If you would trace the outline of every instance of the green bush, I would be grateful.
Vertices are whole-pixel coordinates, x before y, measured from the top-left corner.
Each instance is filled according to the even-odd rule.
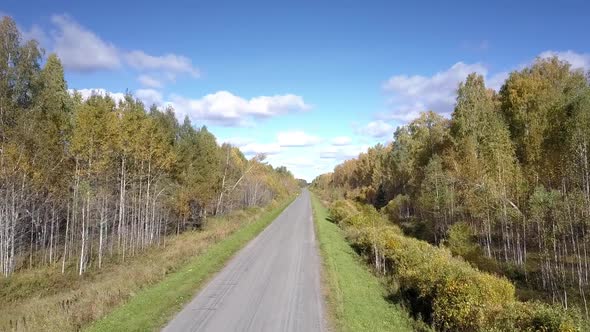
[[[579,320],[579,313],[571,310],[566,310],[560,306],[554,306],[535,301],[529,302],[513,302],[504,306],[503,310],[499,313],[491,326],[485,330],[490,332],[501,331],[525,331],[562,332],[571,332],[580,331],[580,327],[576,325]]]
[[[357,228],[368,227],[381,227],[385,225],[385,221],[379,213],[373,206],[369,205],[363,205],[357,210],[358,212],[351,216],[340,224],[345,227],[353,227]]]
[[[387,205],[383,208],[383,212],[387,218],[391,221],[395,223],[399,223],[405,220],[409,217],[410,213],[409,208],[410,210],[410,201],[409,196],[405,195],[397,195],[394,199],[390,200]]]
[[[346,200],[338,200],[334,202],[329,210],[329,219],[336,224],[340,224],[341,222],[346,220],[359,213],[355,205],[352,201]]]
[[[453,254],[453,255],[460,256],[469,260],[469,258],[475,259],[480,253],[479,247],[474,239],[473,232],[470,226],[466,223],[462,222],[459,222],[452,225],[449,229],[447,233],[447,237],[446,244]]]

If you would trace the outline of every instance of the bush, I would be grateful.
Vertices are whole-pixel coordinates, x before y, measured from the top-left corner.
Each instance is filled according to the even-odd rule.
[[[480,253],[479,247],[474,240],[473,233],[471,227],[467,223],[459,222],[452,225],[449,229],[447,233],[448,237],[447,236],[446,244],[453,254],[457,256],[460,256],[468,260],[471,258],[476,258]]]
[[[409,218],[410,212],[410,201],[409,196],[405,195],[397,195],[394,199],[390,200],[387,204],[383,209],[384,214],[390,221],[395,223],[399,223]]]
[[[505,306],[503,310],[499,313],[491,327],[486,331],[529,331],[558,332],[570,332],[581,331],[577,325],[580,320],[579,313],[564,309],[563,307],[550,305],[535,301],[530,302],[514,302]]]
[[[555,331],[563,332],[578,331],[574,314],[558,307],[538,303],[518,302],[515,297],[515,286],[506,279],[479,271],[461,258],[453,256],[449,249],[432,246],[426,242],[404,236],[397,227],[374,220],[379,214],[374,210],[362,208],[358,214],[341,224],[346,229],[349,241],[372,263],[381,265],[377,270],[390,272],[398,281],[401,292],[412,297],[407,299],[416,316],[421,316],[437,330],[446,331]],[[461,249],[465,248],[465,230],[463,226],[457,226],[453,247]]]
[[[384,226],[385,222],[377,210],[373,206],[369,205],[363,205],[357,210],[358,212],[347,219],[342,221],[341,225],[345,227],[354,227],[356,228],[369,227]]]
[[[474,269],[467,263],[452,256],[451,252],[445,249],[434,247],[425,242],[394,234],[387,242],[386,249],[386,256],[394,261],[395,271],[402,287],[413,291],[420,299],[429,299],[429,310],[433,316],[429,318],[437,329],[444,330],[477,330],[488,323],[492,314],[501,310],[503,303],[514,301],[515,287],[505,279],[497,278]]]
[[[329,210],[329,218],[333,223],[339,224],[344,221],[359,213],[354,203],[348,200],[338,200],[334,202]]]

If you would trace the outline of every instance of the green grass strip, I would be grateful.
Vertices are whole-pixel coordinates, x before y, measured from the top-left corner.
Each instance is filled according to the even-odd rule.
[[[387,301],[385,297],[386,291],[379,278],[374,275],[347,242],[342,231],[338,226],[327,219],[329,213],[316,196],[312,194],[312,204],[314,212],[316,227],[316,231],[323,260],[324,272],[324,282],[327,287],[327,297],[329,314],[337,331],[412,331],[412,321],[404,309]]]
[[[294,199],[290,199],[280,206],[266,213],[258,220],[245,226],[209,248],[202,254],[196,257],[184,267],[168,276],[160,282],[137,293],[130,301],[116,309],[101,319],[89,326],[85,331],[146,331],[157,330],[167,323],[180,309],[194,297],[196,293],[212,275],[222,269],[230,258],[270,224]]]

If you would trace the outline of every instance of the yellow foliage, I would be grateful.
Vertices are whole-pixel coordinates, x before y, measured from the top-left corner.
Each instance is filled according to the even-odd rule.
[[[360,211],[347,222],[339,223],[345,228],[349,240],[366,255],[373,255],[377,252],[387,261],[402,290],[411,291],[422,301],[426,302],[430,308],[432,323],[437,330],[446,331],[513,331],[552,331],[561,332],[578,331],[574,315],[557,307],[536,303],[517,302],[515,295],[515,286],[505,278],[481,272],[460,258],[454,257],[448,249],[431,245],[426,242],[404,236],[397,226],[387,224],[373,208],[359,207]],[[337,201],[339,210],[351,203],[344,201]]]

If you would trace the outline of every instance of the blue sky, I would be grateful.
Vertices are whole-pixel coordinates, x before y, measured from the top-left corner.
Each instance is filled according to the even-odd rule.
[[[269,162],[276,166],[285,165],[298,176],[309,180],[374,144],[391,140],[394,128],[415,118],[419,112],[429,109],[445,115],[451,113],[456,86],[469,73],[475,71],[485,75],[488,86],[498,88],[508,73],[530,63],[535,57],[556,55],[584,70],[590,69],[590,5],[582,1],[430,1],[414,1],[405,3],[365,1],[192,1],[141,2],[111,1],[86,2],[5,0],[0,6],[0,13],[13,16],[26,38],[37,38],[48,52],[56,52],[64,63],[69,87],[88,94],[91,90],[109,92],[114,98],[129,90],[147,103],[173,106],[180,120],[188,115],[196,125],[206,125],[221,141],[233,142],[250,156],[258,152],[267,152]]]

